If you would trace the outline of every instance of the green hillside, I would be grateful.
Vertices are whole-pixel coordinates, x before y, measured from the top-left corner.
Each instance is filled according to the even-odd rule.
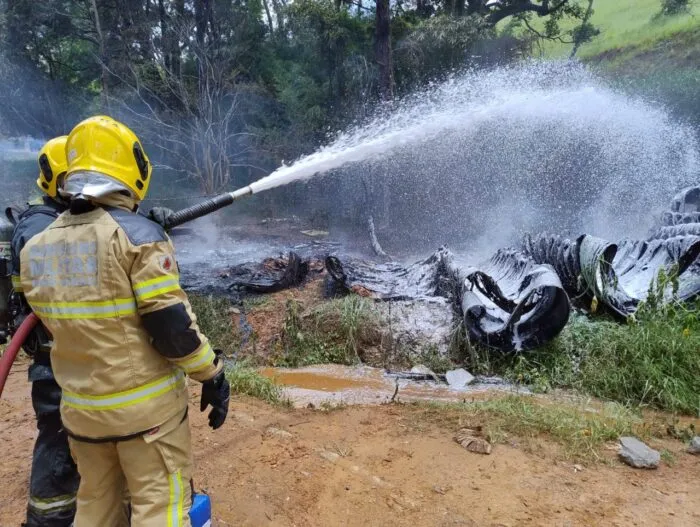
[[[643,50],[654,46],[657,42],[674,38],[682,34],[700,29],[700,3],[696,2],[689,13],[672,16],[659,16],[661,0],[594,0],[594,12],[591,22],[602,31],[599,36],[589,43],[582,45],[579,52],[582,58],[597,56],[607,52],[628,48]]]
[[[579,48],[577,57],[595,69],[612,84],[631,94],[639,95],[664,104],[679,118],[700,128],[700,68],[700,0],[692,0],[690,12],[672,16],[660,16],[662,0],[594,0],[594,12],[590,21],[601,33]],[[570,55],[573,44],[545,41],[534,53],[545,58],[564,58]],[[573,20],[562,24],[562,30],[574,28]],[[542,28],[543,21],[535,19],[532,26]],[[587,5],[587,0],[577,0],[582,5]]]
[[[700,28],[700,0],[694,0],[689,13],[672,16],[659,16],[662,0],[594,0],[591,23],[600,30],[600,35],[579,48],[578,57],[586,59],[620,51],[633,49],[643,51],[654,47],[658,42],[674,39],[686,33],[697,32]],[[547,42],[542,47],[542,55],[549,57],[568,56],[573,45],[556,42]],[[562,29],[571,29],[574,25],[573,21],[562,22]],[[587,0],[578,0],[583,5],[587,5]]]

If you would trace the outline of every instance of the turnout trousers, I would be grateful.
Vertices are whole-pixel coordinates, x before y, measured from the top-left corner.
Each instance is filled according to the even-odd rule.
[[[191,438],[187,416],[178,415],[164,424],[140,436],[130,439],[96,443],[69,437],[69,444],[81,475],[80,485],[77,495],[77,508],[74,527],[190,527],[189,515],[192,499],[191,481],[192,471]],[[131,500],[131,524],[128,518],[124,500],[127,490]]]
[[[61,391],[52,374],[48,353],[37,353],[34,362],[29,369],[29,379],[32,383],[31,398],[37,421],[38,435],[34,445],[30,478],[29,497],[25,527],[68,527],[72,524],[75,513],[77,492],[79,481],[77,468],[71,456],[66,433],[61,423],[60,410]]]

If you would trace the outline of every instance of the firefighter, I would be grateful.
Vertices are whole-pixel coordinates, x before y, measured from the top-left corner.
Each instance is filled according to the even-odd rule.
[[[34,359],[28,370],[29,380],[32,384],[32,403],[37,420],[38,433],[33,452],[28,505],[25,527],[66,527],[72,524],[79,478],[77,469],[70,455],[66,435],[61,424],[59,407],[61,396],[61,390],[54,377],[50,361],[51,340],[43,326],[39,325],[24,342],[23,350]],[[31,312],[22,292],[19,273],[19,254],[27,241],[50,225],[59,215],[68,208],[68,204],[58,193],[66,174],[67,164],[65,153],[66,135],[49,140],[41,149],[38,156],[39,168],[37,186],[45,195],[28,203],[26,208],[15,217],[11,208],[6,213],[15,226],[11,245],[12,251],[12,280],[14,291],[11,298],[12,311],[16,318],[15,327]],[[163,226],[173,211],[163,207],[155,207],[149,211],[148,217]]]
[[[173,245],[161,226],[134,211],[147,194],[152,167],[136,135],[123,124],[101,115],[81,122],[70,133],[65,147],[69,165],[63,191],[70,199],[70,209],[27,243],[21,253],[21,282],[28,302],[53,336],[51,359],[57,381],[62,388],[61,417],[81,476],[74,527],[125,526],[129,524],[121,504],[125,487],[131,496],[132,527],[190,526],[192,460],[187,408],[186,376],[202,383],[200,410],[210,407],[209,424],[215,430],[223,424],[228,413],[229,387],[224,375],[222,359],[199,330],[186,295],[180,287]]]
[[[50,360],[50,339],[43,327],[39,324],[25,341],[23,348],[34,359],[28,370],[29,380],[32,384],[31,398],[37,421],[38,434],[34,445],[30,478],[29,496],[25,527],[69,527],[73,521],[79,478],[77,468],[71,457],[65,432],[62,428],[59,409],[61,391],[53,375]],[[28,206],[16,219],[11,245],[12,253],[12,281],[14,289],[11,302],[13,314],[20,320],[31,312],[23,296],[19,276],[19,255],[26,242],[45,229],[67,208],[67,203],[56,193],[67,170],[65,151],[67,135],[49,140],[39,152],[39,174],[37,185],[45,195],[37,200],[29,202]]]

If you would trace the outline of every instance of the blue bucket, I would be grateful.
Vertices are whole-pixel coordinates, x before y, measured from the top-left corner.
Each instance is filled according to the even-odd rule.
[[[194,494],[192,505],[189,514],[192,527],[211,527],[211,502],[209,496],[204,494]]]

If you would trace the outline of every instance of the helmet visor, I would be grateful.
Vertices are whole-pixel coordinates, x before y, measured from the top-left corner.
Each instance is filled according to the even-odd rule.
[[[108,176],[101,173],[89,171],[83,171],[71,174],[66,180],[63,187],[60,190],[60,194],[65,197],[75,197],[81,195],[90,198],[100,198],[116,192],[127,192],[129,196],[134,197],[132,191],[122,183]]]

